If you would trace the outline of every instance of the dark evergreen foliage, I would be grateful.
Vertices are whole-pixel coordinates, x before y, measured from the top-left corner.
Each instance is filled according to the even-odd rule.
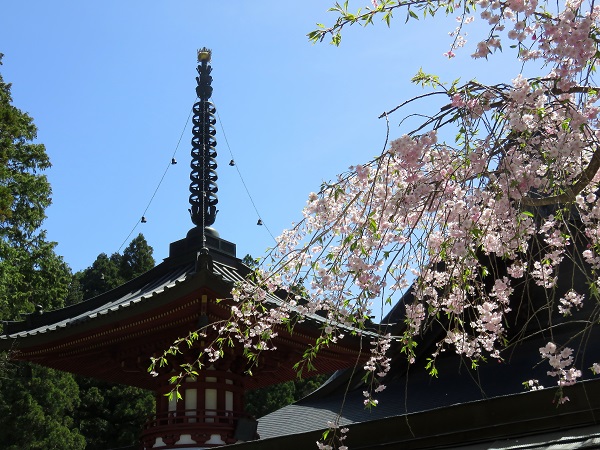
[[[75,409],[79,404],[79,389],[72,376],[68,374],[27,363],[14,364],[9,362],[4,369],[0,381],[0,448],[7,450],[35,450],[63,449],[76,450],[86,448],[85,439],[74,425],[72,417]]]
[[[246,392],[245,397],[245,411],[249,414],[258,418],[299,400],[311,393],[327,380],[330,375],[320,375],[303,379],[299,379]]]
[[[150,392],[129,386],[117,385],[76,376],[77,385],[79,384],[81,404],[76,410],[75,422],[80,431],[85,437],[87,450],[104,450],[129,446],[137,444],[140,432],[149,415],[154,412],[154,395]]]
[[[70,276],[69,268],[54,251],[55,243],[47,241],[45,231],[40,228],[45,217],[45,209],[51,204],[51,190],[49,182],[42,172],[50,167],[50,162],[43,145],[33,142],[37,134],[37,130],[30,116],[13,106],[10,91],[10,84],[5,83],[0,74],[0,319],[7,320],[19,319],[19,313],[33,312],[38,304],[47,310],[62,306],[65,297]],[[0,65],[2,57],[0,53]]]
[[[155,263],[153,256],[153,248],[149,246],[143,235],[139,234],[136,238],[132,240],[128,246],[124,251],[120,263],[120,269],[119,274],[125,281],[130,280],[144,273],[154,267]]]
[[[87,450],[103,450],[128,446],[136,444],[144,422],[154,413],[154,393],[129,386],[119,385],[81,377],[75,377],[79,387],[81,403],[75,412],[75,425],[85,437]],[[114,288],[154,267],[153,250],[141,233],[128,246],[122,254],[115,253],[109,257],[103,253],[99,255],[91,266],[75,274],[71,286],[70,301],[74,302],[93,297]]]
[[[49,242],[41,226],[45,217],[45,210],[51,203],[51,188],[43,171],[51,166],[43,144],[34,143],[37,130],[29,116],[12,105],[10,87],[0,75],[0,320],[20,319],[20,314],[33,312],[38,304],[46,311],[63,306],[70,282],[70,269],[54,251],[55,243]],[[0,447],[7,450],[40,449],[68,449],[76,450],[85,448],[85,440],[72,422],[73,411],[79,404],[78,388],[71,375],[29,364],[9,361],[7,353],[0,353]]]

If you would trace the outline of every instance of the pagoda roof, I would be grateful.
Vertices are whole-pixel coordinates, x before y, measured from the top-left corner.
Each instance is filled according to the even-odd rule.
[[[86,376],[152,389],[155,381],[147,373],[151,356],[162,354],[176,340],[199,328],[200,317],[206,315],[207,324],[229,319],[232,299],[231,291],[236,282],[244,281],[251,271],[221,240],[214,237],[207,253],[200,252],[186,244],[186,239],[172,244],[170,256],[154,268],[137,278],[101,295],[64,308],[46,312],[36,312],[24,315],[24,320],[4,323],[3,335],[0,335],[0,349],[11,351],[11,357]],[[274,344],[287,351],[270,352],[263,364],[264,377],[248,377],[248,387],[252,388],[292,379],[296,376],[292,367],[300,358],[307,345],[316,339],[327,322],[325,317],[314,314],[304,317],[291,334],[282,326]],[[354,363],[360,351],[360,336],[348,336],[342,341],[324,350],[326,357],[317,363],[317,370],[322,373],[330,373]],[[278,293],[267,293],[266,306],[275,307],[284,304]],[[362,336],[374,337],[375,333],[363,331]]]
[[[157,307],[174,298],[165,294],[184,287],[195,289],[207,287],[218,294],[231,298],[231,290],[235,283],[244,281],[251,270],[237,258],[224,262],[212,260],[211,272],[203,270],[197,271],[196,262],[189,262],[174,266],[167,260],[144,274],[114,289],[92,298],[63,308],[46,312],[35,312],[24,315],[24,321],[4,321],[4,334],[0,336],[0,349],[12,349],[12,341],[25,339],[32,340],[42,335],[46,336],[66,330],[93,327],[103,325],[108,321],[121,320],[132,314],[137,314]],[[272,306],[283,305],[283,300],[273,293],[268,293],[266,302]],[[317,314],[309,314],[304,317],[307,321],[325,324],[328,320]],[[373,332],[363,331],[364,334],[375,336]]]
[[[117,288],[95,297],[67,307],[47,312],[26,314],[25,320],[12,322],[5,322],[5,334],[0,336],[0,348],[7,348],[5,343],[12,340],[33,337],[37,335],[49,334],[72,328],[80,327],[85,323],[120,319],[122,315],[131,312],[139,312],[156,306],[155,300],[168,291],[178,286],[192,283],[196,274],[194,262],[174,267],[169,267],[163,263],[139,277]],[[214,275],[219,278],[221,282],[232,284],[243,279],[239,269],[214,261]],[[205,276],[200,283],[207,280]]]
[[[169,257],[149,271],[115,288],[97,296],[63,308],[46,312],[40,311],[22,315],[25,320],[17,321],[4,321],[3,333],[0,337],[0,349],[11,349],[14,340],[38,341],[40,336],[56,334],[98,326],[155,308],[174,299],[169,293],[175,291],[180,295],[191,288],[209,287],[218,295],[229,296],[234,283],[243,280],[251,271],[235,254],[235,245],[215,235],[209,235],[202,243],[196,229],[192,229],[187,237],[171,244]],[[201,248],[206,245],[211,264],[210,270],[206,270],[198,264]],[[272,296],[271,301],[278,301]]]

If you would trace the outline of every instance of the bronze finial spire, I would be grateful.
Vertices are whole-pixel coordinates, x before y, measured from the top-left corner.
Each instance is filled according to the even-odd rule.
[[[215,137],[216,131],[214,126],[216,122],[215,115],[216,110],[210,99],[212,92],[212,82],[210,61],[211,57],[211,50],[204,48],[198,50],[197,83],[196,91],[198,99],[193,108],[193,136],[192,140],[190,186],[191,219],[196,226],[204,228],[213,224],[216,218],[218,198],[216,194],[218,190],[217,182],[217,153],[215,148],[217,144]]]

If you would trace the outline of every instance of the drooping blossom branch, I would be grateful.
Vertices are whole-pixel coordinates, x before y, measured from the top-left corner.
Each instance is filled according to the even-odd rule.
[[[364,370],[367,375],[364,400],[374,407],[390,364],[390,342],[397,342],[410,364],[419,361],[416,348],[427,333],[437,332],[426,367],[437,374],[435,361],[443,351],[452,351],[477,363],[491,357],[502,359],[507,348],[533,335],[549,335],[537,356],[549,361],[561,390],[582,376],[577,367],[579,352],[553,338],[556,330],[581,323],[587,329],[599,325],[600,259],[600,155],[598,122],[600,89],[592,82],[600,44],[599,24],[600,8],[593,3],[573,0],[554,6],[536,0],[408,1],[380,0],[362,12],[350,13],[347,2],[331,8],[338,18],[332,27],[321,26],[308,37],[317,42],[330,35],[339,46],[343,27],[357,23],[370,25],[378,15],[388,24],[393,14],[405,10],[407,16],[459,13],[447,57],[467,46],[464,29],[475,20],[483,20],[489,30],[474,47],[472,58],[492,58],[506,40],[514,46],[519,66],[511,82],[487,85],[480,81],[444,83],[438,76],[420,71],[412,80],[429,91],[381,115],[387,119],[410,107],[410,118],[423,118],[413,129],[391,141],[376,158],[353,167],[309,196],[302,219],[278,238],[277,244],[253,279],[235,288],[231,320],[216,330],[224,338],[243,345],[251,358],[271,348],[275,328],[315,313],[324,318],[321,336],[297,367],[309,367],[321,347],[344,338],[345,330],[369,328],[378,307],[404,302],[403,323],[391,331],[383,324],[380,338],[374,340]],[[421,100],[442,99],[440,109],[428,114],[417,111]],[[537,77],[525,78],[519,69],[533,60],[544,70]],[[569,263],[586,279],[584,284],[560,276]],[[266,295],[282,291],[281,304],[266,306]],[[543,293],[535,298],[527,297],[533,289]],[[530,379],[529,388],[540,388],[539,382]],[[219,357],[218,346],[210,351],[211,357]],[[590,370],[599,373],[597,361]]]

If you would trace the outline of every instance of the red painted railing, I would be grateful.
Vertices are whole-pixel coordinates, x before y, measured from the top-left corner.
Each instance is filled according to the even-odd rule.
[[[177,410],[152,417],[145,425],[141,435],[141,440],[145,449],[152,449],[158,438],[162,438],[163,442],[172,448],[187,448],[199,446],[211,446],[211,444],[204,445],[206,441],[210,440],[212,435],[219,435],[221,439],[228,444],[236,442],[235,434],[236,428],[240,419],[248,419],[248,415],[221,410],[206,410],[200,412],[196,410]],[[189,435],[197,444],[175,444],[183,435]]]

